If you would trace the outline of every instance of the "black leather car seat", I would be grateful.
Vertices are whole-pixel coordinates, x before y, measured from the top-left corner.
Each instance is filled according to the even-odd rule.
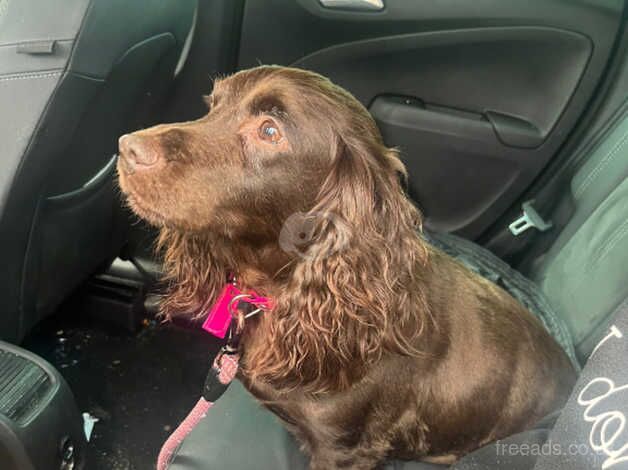
[[[0,338],[17,342],[34,324],[51,311],[80,283],[99,267],[115,256],[124,240],[126,223],[113,181],[118,136],[130,130],[150,123],[142,119],[154,111],[173,80],[195,20],[196,0],[165,1],[161,0],[0,0],[0,257],[3,267],[0,271],[0,296],[3,306],[0,316]]]

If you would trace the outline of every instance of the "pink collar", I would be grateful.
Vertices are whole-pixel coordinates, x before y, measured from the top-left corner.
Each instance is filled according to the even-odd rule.
[[[219,338],[224,338],[228,330],[232,320],[237,313],[238,302],[245,302],[253,305],[258,308],[247,315],[246,318],[256,313],[272,308],[272,302],[269,298],[260,296],[252,290],[247,293],[243,293],[238,287],[234,279],[226,283],[221,292],[218,298],[211,308],[202,326],[204,330]]]

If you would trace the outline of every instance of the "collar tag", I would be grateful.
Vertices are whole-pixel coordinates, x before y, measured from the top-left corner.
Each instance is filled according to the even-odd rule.
[[[232,319],[229,307],[232,301],[236,296],[241,294],[241,292],[233,283],[227,283],[224,287],[216,302],[215,302],[202,326],[204,330],[219,338],[223,339],[227,332]]]

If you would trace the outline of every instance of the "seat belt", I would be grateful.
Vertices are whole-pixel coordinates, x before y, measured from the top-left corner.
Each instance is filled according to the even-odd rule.
[[[526,258],[535,258],[533,253],[525,249],[534,243],[535,247],[534,252],[544,253],[558,236],[573,214],[575,207],[570,188],[573,175],[590,154],[621,124],[628,114],[628,97],[597,132],[578,148],[576,152],[556,174],[534,194],[527,197],[521,206],[521,211],[507,226],[503,228],[486,243],[486,247],[498,256],[514,266],[519,264],[519,256],[526,250]]]

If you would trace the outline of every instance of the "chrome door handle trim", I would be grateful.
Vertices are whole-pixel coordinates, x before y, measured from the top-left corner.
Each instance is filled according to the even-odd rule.
[[[319,1],[323,7],[331,9],[361,11],[379,11],[384,9],[384,0],[319,0]]]

